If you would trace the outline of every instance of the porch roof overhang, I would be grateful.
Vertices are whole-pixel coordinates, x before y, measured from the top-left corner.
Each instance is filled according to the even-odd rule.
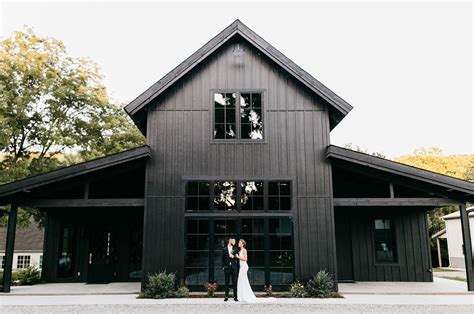
[[[146,158],[151,157],[151,151],[149,147],[145,145],[136,148],[78,164],[66,167],[42,174],[16,181],[6,184],[0,185],[0,204],[8,204],[14,199],[17,201],[26,201],[21,198],[22,194],[38,187],[46,187],[53,184],[60,183],[62,181],[88,174],[101,170]],[[93,206],[93,201],[88,201],[92,204]],[[74,205],[74,201],[70,204]],[[24,204],[26,207],[28,204]]]
[[[332,167],[341,167],[357,173],[396,182],[422,190],[430,194],[434,197],[445,198],[447,202],[434,202],[435,207],[446,206],[450,203],[456,204],[474,201],[474,183],[456,178],[436,173],[396,162],[386,159],[332,145],[327,148],[327,156],[331,161]]]

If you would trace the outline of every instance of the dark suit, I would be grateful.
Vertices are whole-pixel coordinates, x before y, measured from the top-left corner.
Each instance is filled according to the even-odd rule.
[[[228,246],[224,246],[222,253],[222,266],[224,271],[225,277],[225,297],[228,298],[229,294],[229,285],[230,277],[232,280],[233,290],[233,294],[234,298],[237,298],[237,285],[238,263],[238,259],[234,257],[234,258],[229,257]],[[232,254],[235,256],[239,251],[234,247],[232,247]]]

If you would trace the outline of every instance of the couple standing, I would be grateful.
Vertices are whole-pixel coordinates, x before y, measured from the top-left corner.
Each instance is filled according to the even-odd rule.
[[[231,278],[232,280],[234,301],[257,302],[257,299],[250,286],[247,274],[248,269],[248,265],[247,263],[248,257],[245,240],[240,239],[238,243],[238,248],[235,247],[236,241],[234,238],[229,238],[227,246],[223,248],[222,257],[222,265],[225,276],[225,297],[224,301],[228,301],[229,293],[229,282]],[[238,279],[236,280],[237,275],[238,275]]]

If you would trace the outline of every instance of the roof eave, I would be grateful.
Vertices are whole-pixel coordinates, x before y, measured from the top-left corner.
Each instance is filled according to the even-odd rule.
[[[208,56],[220,47],[237,33],[251,43],[261,51],[274,62],[287,71],[297,79],[331,105],[341,116],[334,120],[331,129],[335,127],[353,108],[353,107],[308,73],[267,42],[261,37],[245,25],[240,20],[236,20],[180,64],[126,106],[125,111],[132,117],[168,88]]]

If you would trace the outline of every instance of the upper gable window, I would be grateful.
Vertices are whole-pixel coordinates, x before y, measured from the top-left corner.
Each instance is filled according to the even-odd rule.
[[[263,140],[262,98],[262,92],[236,92],[226,93],[216,92],[214,95],[214,139],[221,140]]]

